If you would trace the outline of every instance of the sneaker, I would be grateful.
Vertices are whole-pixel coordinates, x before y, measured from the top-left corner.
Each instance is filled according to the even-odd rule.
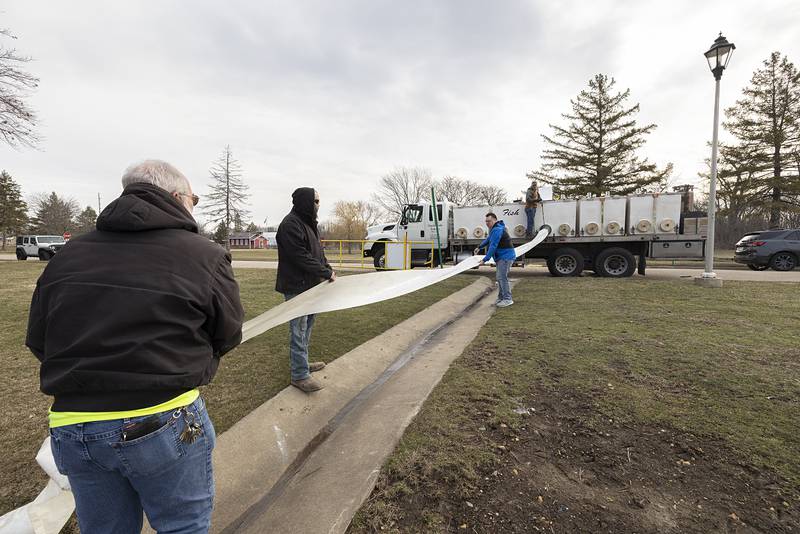
[[[510,306],[513,304],[513,300],[509,300],[503,300],[498,303],[497,302],[497,307],[501,308]]]
[[[324,388],[324,385],[315,379],[311,377],[301,380],[292,380],[291,384],[306,393],[308,393],[320,390]]]
[[[325,368],[327,363],[319,361],[321,362],[313,362],[309,363],[309,369],[311,373],[319,371]]]

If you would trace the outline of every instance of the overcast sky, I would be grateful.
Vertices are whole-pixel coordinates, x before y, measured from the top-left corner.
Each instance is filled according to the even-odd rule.
[[[6,0],[2,3],[1,24],[19,37],[12,45],[35,60],[27,66],[42,82],[30,101],[40,116],[41,150],[0,148],[0,164],[21,184],[25,195],[55,191],[96,207],[99,192],[103,207],[120,193],[119,177],[128,164],[146,158],[166,159],[183,171],[201,196],[208,185],[208,168],[228,143],[242,165],[251,193],[252,220],[276,224],[289,208],[293,189],[308,185],[321,191],[323,216],[337,199],[369,199],[380,176],[399,166],[425,166],[437,177],[451,174],[502,186],[513,196],[526,187],[525,173],[540,164],[541,137],[595,73],[607,73],[641,105],[640,122],[658,124],[643,153],[658,165],[675,164],[673,183],[695,183],[709,153],[713,113],[713,78],[702,55],[721,30],[737,47],[722,82],[722,106],[733,104],[759,64],[777,49],[800,63],[800,0],[654,1],[511,1],[445,0],[231,1],[226,2],[161,0],[144,2]]]

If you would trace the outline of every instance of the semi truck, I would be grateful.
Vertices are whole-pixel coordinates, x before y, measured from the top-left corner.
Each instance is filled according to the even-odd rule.
[[[603,277],[622,278],[645,273],[647,259],[704,259],[708,219],[693,211],[691,193],[648,193],[625,196],[610,196],[563,200],[547,200],[541,202],[534,218],[534,230],[550,229],[548,238],[517,261],[545,260],[550,274],[557,277],[579,276],[585,269]],[[408,242],[410,266],[437,266],[441,261],[457,263],[473,252],[489,233],[484,221],[486,213],[491,212],[504,221],[514,246],[526,242],[526,216],[523,203],[507,203],[499,205],[458,207],[445,200],[436,203],[435,212],[430,201],[404,205],[397,223],[370,227],[363,255],[372,257],[376,269],[385,269],[387,246],[393,242]]]

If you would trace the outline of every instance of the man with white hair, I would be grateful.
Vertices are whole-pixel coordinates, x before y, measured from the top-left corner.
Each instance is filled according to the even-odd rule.
[[[160,532],[201,533],[209,530],[214,492],[211,453],[215,443],[215,432],[197,388],[211,382],[222,356],[240,342],[243,313],[229,255],[223,248],[200,236],[192,212],[198,200],[185,176],[167,162],[148,160],[127,169],[122,179],[123,193],[98,216],[97,230],[72,239],[47,266],[38,281],[32,299],[26,344],[41,362],[41,391],[54,397],[49,416],[52,451],[59,471],[67,476],[74,494],[80,531],[86,534],[140,532],[145,512],[152,527]]]

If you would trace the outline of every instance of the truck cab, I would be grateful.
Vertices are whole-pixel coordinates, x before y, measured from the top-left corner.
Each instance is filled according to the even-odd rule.
[[[365,244],[364,255],[373,257],[375,267],[381,269],[385,267],[386,242],[402,242],[407,241],[410,249],[412,266],[423,265],[439,262],[439,255],[436,251],[437,245],[441,246],[442,258],[446,260],[449,250],[449,241],[452,236],[453,205],[446,201],[437,202],[435,213],[430,202],[421,202],[403,206],[400,218],[394,225],[379,225],[371,227],[365,239],[370,242]]]

